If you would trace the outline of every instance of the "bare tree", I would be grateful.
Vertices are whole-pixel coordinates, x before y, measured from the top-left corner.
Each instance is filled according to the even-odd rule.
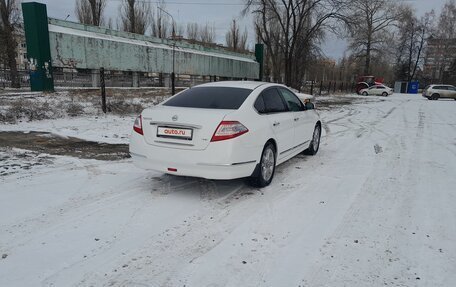
[[[213,44],[215,40],[215,28],[214,26],[207,23],[203,26],[200,26],[198,23],[194,22],[189,22],[191,23],[187,23],[186,30],[186,38],[191,42],[201,44]]]
[[[104,21],[103,17],[103,13],[106,6],[107,0],[76,0],[76,4],[75,11],[77,17],[80,23],[98,26],[102,26]]]
[[[417,70],[422,63],[424,58],[423,56],[426,43],[426,41],[430,36],[433,30],[433,26],[435,15],[434,11],[429,12],[419,19],[416,17],[415,12],[410,6],[404,6],[403,8],[402,16],[399,21],[398,26],[398,42],[396,54],[396,77],[401,78],[409,82],[415,78]]]
[[[158,2],[157,9],[154,10],[156,11],[151,13],[152,17],[151,21],[152,35],[152,36],[160,38],[166,38],[168,37],[170,33],[169,32],[172,28],[172,24],[169,19],[169,16],[165,13],[162,11],[167,9],[166,8],[165,2],[162,0]],[[171,27],[171,29],[168,28]]]
[[[241,34],[239,30],[240,30],[239,26],[236,21],[237,20],[233,19],[232,22],[230,29],[226,34],[225,38],[227,47],[236,52],[239,51],[243,52],[247,50],[247,39],[248,35],[246,30]]]
[[[145,34],[149,26],[150,22],[150,7],[149,2],[144,1],[130,0],[123,0],[120,6],[120,26],[123,31],[139,34]]]
[[[0,29],[0,39],[2,44],[0,44],[0,66],[6,67],[7,65],[8,67],[7,60],[7,54],[6,49],[7,47],[3,44],[4,42],[2,31]]]
[[[364,58],[364,74],[367,75],[371,72],[371,60],[374,53],[377,54],[385,50],[385,46],[390,38],[388,34],[391,32],[392,26],[399,18],[401,9],[398,9],[396,2],[388,0],[352,0],[350,4],[351,8],[348,14],[348,18],[352,20],[348,28],[350,38],[349,43],[349,47],[353,52],[355,56]]]
[[[332,20],[343,20],[347,1],[343,0],[247,0],[245,11],[251,10],[256,16],[255,24],[257,33],[266,46],[268,54],[274,61],[273,65],[276,71],[283,62],[284,76],[285,84],[299,89],[302,83],[305,70],[303,63],[309,59],[308,56],[315,51],[315,43],[322,39],[324,35],[323,30],[336,30]]]
[[[454,48],[454,44],[456,41],[456,0],[448,0],[445,4],[440,15],[436,33],[435,37],[439,39],[438,51],[436,60],[437,64],[438,72],[438,79],[440,82],[444,82],[445,73],[449,70],[452,63],[456,58],[456,49]]]
[[[113,29],[113,22],[111,16],[108,20],[107,24],[107,28],[112,29]]]
[[[454,0],[448,0],[445,4],[440,15],[438,26],[439,35],[443,38],[448,39],[455,39],[456,37],[456,1]]]
[[[20,12],[16,0],[0,0],[0,38],[3,48],[5,55],[6,61],[10,72],[11,84],[13,88],[19,88],[20,84],[18,75],[16,59],[17,53],[16,49],[17,45],[14,34],[19,24],[20,16]]]
[[[198,23],[193,22],[191,23],[187,23],[186,34],[187,39],[192,40],[197,40],[198,38],[199,32],[199,28]]]
[[[199,28],[199,33],[198,40],[203,43],[214,43],[215,39],[215,29],[214,25],[209,25],[207,22],[204,26]]]
[[[177,36],[182,36],[183,38],[185,31],[185,26],[181,23],[175,23],[175,30],[176,30],[175,32]]]
[[[80,23],[87,24],[92,24],[92,17],[90,7],[88,0],[76,0],[75,7],[75,13],[77,18]]]
[[[420,19],[418,23],[419,27],[417,31],[418,35],[416,47],[416,53],[415,60],[410,78],[410,80],[415,78],[416,73],[419,65],[424,63],[424,53],[426,48],[428,38],[431,36],[435,28],[434,26],[435,18],[435,13],[433,9],[429,12],[425,13],[425,15]]]
[[[450,83],[454,85],[456,84],[456,59],[454,59],[449,69],[447,79],[448,83]]]

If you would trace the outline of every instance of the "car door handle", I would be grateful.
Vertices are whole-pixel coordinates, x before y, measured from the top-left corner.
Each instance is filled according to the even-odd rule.
[[[273,126],[279,126],[280,124],[280,122],[275,122],[274,121]]]

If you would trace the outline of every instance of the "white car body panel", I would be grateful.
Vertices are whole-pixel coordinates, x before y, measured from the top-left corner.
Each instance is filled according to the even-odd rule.
[[[295,128],[295,145],[301,145],[308,142],[308,138],[301,136],[304,135],[308,135],[308,134],[312,135],[315,125],[315,114],[311,112],[307,111],[303,111],[305,112],[295,112],[294,114]]]
[[[277,145],[277,152],[279,160],[289,151],[294,147],[294,124],[293,119],[291,113],[280,113],[276,114],[265,115],[271,126],[273,133],[272,137],[276,139]],[[278,125],[274,124],[281,123]]]
[[[393,89],[384,85],[374,85],[374,86],[364,89],[360,90],[360,94],[362,94],[366,92],[369,95],[375,95],[379,96],[386,92],[388,95],[392,95],[393,93]]]
[[[313,130],[319,119],[318,113],[314,110],[265,114],[259,114],[254,107],[255,100],[265,88],[280,86],[276,84],[253,82],[216,82],[198,86],[231,87],[240,87],[254,89],[238,110],[225,110],[190,108],[163,106],[163,103],[151,108],[145,109],[142,114],[143,121],[142,125],[144,136],[133,130],[130,141],[130,151],[134,164],[138,167],[175,175],[225,180],[251,176],[260,160],[261,154],[267,140],[273,140],[277,146],[277,155],[276,166],[303,151],[309,146],[313,134]],[[235,138],[211,143],[211,138],[222,120],[227,121],[238,121],[248,128],[248,132]],[[164,125],[174,127],[193,128],[193,140],[187,140],[176,138],[163,138],[157,137],[157,128]],[[176,114],[178,119],[173,121]]]

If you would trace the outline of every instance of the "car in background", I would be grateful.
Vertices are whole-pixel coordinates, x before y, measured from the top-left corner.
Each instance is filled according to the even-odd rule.
[[[311,102],[305,104],[287,87],[279,84],[243,81],[227,81],[198,85],[180,92],[158,105],[144,110],[136,119],[130,140],[129,151],[136,166],[169,174],[222,180],[249,177],[252,184],[261,187],[269,185],[273,178],[276,166],[303,152],[314,155],[318,152],[322,127],[319,116]]]
[[[451,85],[430,85],[425,88],[423,92],[422,96],[425,97],[430,100],[437,100],[440,98],[451,98],[456,100],[456,87]]]
[[[360,90],[360,94],[364,96],[372,95],[383,96],[385,97],[393,94],[393,89],[384,85],[374,85],[370,87]]]

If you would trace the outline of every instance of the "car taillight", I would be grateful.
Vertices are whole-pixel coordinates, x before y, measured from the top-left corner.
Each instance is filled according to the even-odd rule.
[[[240,122],[236,121],[222,121],[217,128],[215,132],[212,137],[211,142],[221,141],[238,137],[239,136],[248,132],[249,130],[243,125]]]
[[[142,117],[140,114],[135,120],[133,128],[135,132],[137,132],[139,134],[143,135],[142,122]]]

